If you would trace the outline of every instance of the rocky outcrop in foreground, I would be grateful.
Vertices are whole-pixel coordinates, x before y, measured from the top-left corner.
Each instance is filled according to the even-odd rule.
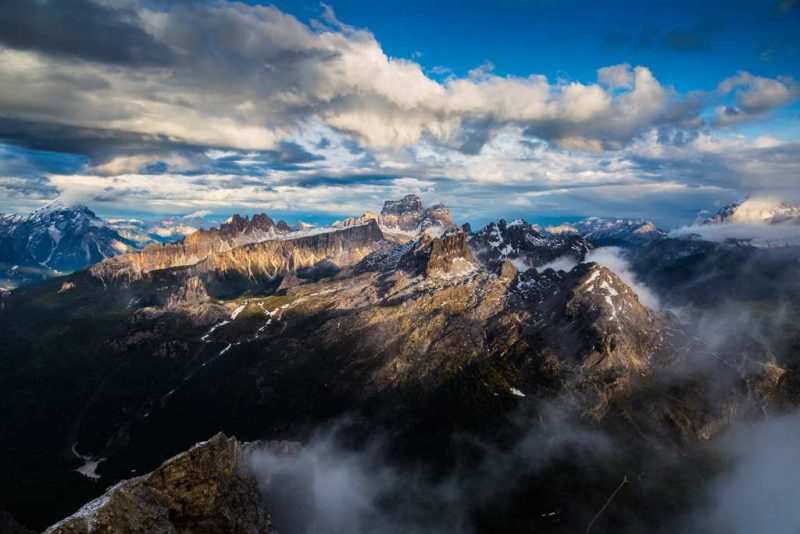
[[[261,497],[256,480],[248,465],[245,448],[234,438],[228,438],[220,433],[167,461],[151,473],[121,482],[108,489],[104,495],[87,504],[74,514],[47,529],[48,534],[80,534],[93,532],[134,533],[186,533],[193,532],[216,533],[264,534],[275,532]]]

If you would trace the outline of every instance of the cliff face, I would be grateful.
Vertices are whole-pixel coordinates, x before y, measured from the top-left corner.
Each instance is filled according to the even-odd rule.
[[[380,215],[380,219],[382,224],[388,227],[393,227],[403,231],[415,231],[418,227],[424,213],[422,202],[418,196],[414,195],[408,195],[398,201],[386,201]]]
[[[187,266],[196,264],[212,254],[228,251],[247,244],[275,238],[290,233],[291,229],[282,220],[276,224],[267,214],[258,214],[251,219],[235,215],[216,229],[200,230],[187,236],[181,242],[166,244],[154,244],[139,252],[118,256],[102,262],[91,267],[90,272],[103,280],[112,280],[119,279],[132,280],[140,278],[148,272],[172,267]]]
[[[134,533],[214,533],[265,534],[274,532],[265,504],[262,500],[256,479],[249,467],[248,458],[239,442],[218,433],[212,438],[174,457],[149,474],[121,482],[112,487],[102,496],[88,503],[73,515],[48,528],[46,532],[50,534],[87,534],[95,532]]]
[[[391,237],[399,241],[405,241],[421,233],[429,233],[436,236],[456,226],[448,209],[443,205],[439,204],[425,209],[421,199],[415,195],[407,195],[399,201],[386,201],[378,219],[382,229]]]
[[[274,278],[280,275],[306,268],[310,268],[324,261],[335,267],[340,267],[356,263],[372,251],[376,245],[383,240],[383,236],[375,221],[371,220],[364,225],[347,227],[341,230],[301,237],[295,239],[265,241],[210,255],[207,259],[195,267],[196,272],[224,276],[234,274],[248,278]]]
[[[365,224],[371,220],[377,220],[377,217],[372,212],[366,211],[362,216],[358,217],[349,217],[343,220],[340,220],[333,223],[333,227],[338,228],[343,228]]]
[[[440,237],[434,238],[424,234],[414,246],[400,261],[400,267],[410,273],[428,276],[448,277],[453,275],[464,274],[475,270],[478,265],[467,242],[466,233],[461,230],[451,230]]]

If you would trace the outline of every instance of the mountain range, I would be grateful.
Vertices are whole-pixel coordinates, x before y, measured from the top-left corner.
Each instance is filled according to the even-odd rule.
[[[445,206],[426,207],[413,195],[387,202],[378,216],[367,213],[326,227],[293,228],[264,214],[232,217],[217,228],[197,230],[180,241],[124,251],[77,272],[6,292],[0,298],[0,414],[9,430],[0,436],[0,454],[13,459],[0,469],[0,501],[21,523],[40,529],[87,507],[53,527],[53,532],[89,532],[89,525],[146,517],[169,531],[202,523],[217,532],[333,532],[355,520],[354,531],[525,531],[574,532],[595,524],[598,531],[682,529],[702,504],[707,483],[725,470],[725,458],[711,444],[735,425],[783,412],[800,402],[800,312],[800,249],[792,246],[764,249],[737,243],[672,238],[645,221],[589,219],[566,228],[540,228],[521,220],[500,220],[472,233],[457,225]],[[358,487],[371,488],[358,506],[340,496]],[[221,436],[204,441],[221,431],[262,445],[245,445]],[[636,290],[645,285],[659,302],[644,301]],[[185,478],[200,488],[193,494],[178,482]],[[336,430],[330,442],[319,438],[325,428]],[[567,258],[569,268],[553,268],[555,260]],[[356,477],[354,485],[336,485],[344,477]],[[325,479],[329,464],[340,467]],[[613,492],[614,506],[603,506]]]
[[[152,221],[137,219],[101,219],[85,206],[67,204],[58,199],[28,215],[0,215],[0,282],[8,288],[83,269],[110,257],[140,250],[153,245],[183,244],[188,249],[199,246],[202,250],[191,252],[199,259],[209,250],[227,248],[298,232],[321,231],[314,226],[301,221],[292,226],[282,221],[263,220],[264,228],[257,228],[262,222],[256,220],[248,227],[237,228],[240,221],[249,220],[236,215],[217,228],[206,217],[204,212]],[[585,243],[597,246],[640,246],[668,235],[649,220],[590,217],[575,222],[543,227],[522,221],[492,223],[469,237],[475,246],[505,259],[508,255],[483,243],[491,233],[526,233],[522,240],[546,238],[554,248],[549,254],[551,262],[576,243],[567,236],[582,238]],[[331,228],[342,228],[375,219],[386,237],[396,241],[409,241],[421,233],[438,234],[457,225],[443,204],[424,208],[421,199],[413,194],[399,200],[386,202],[379,216],[368,212],[360,216],[334,222]],[[776,225],[787,223],[795,224],[800,218],[800,208],[784,203],[749,199],[722,207],[715,216],[700,220],[704,226],[741,222]],[[509,256],[514,260],[522,253],[524,265],[528,258],[524,251],[517,250]],[[579,260],[587,251],[575,249],[572,255]],[[210,244],[218,233],[222,243]],[[526,264],[534,267],[538,261],[531,261]],[[470,233],[469,224],[465,223],[465,230]]]

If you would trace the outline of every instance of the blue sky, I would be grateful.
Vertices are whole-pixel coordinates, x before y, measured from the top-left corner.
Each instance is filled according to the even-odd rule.
[[[417,192],[427,203],[446,202],[459,220],[480,224],[503,217],[547,222],[593,215],[648,217],[669,228],[691,222],[701,210],[752,195],[800,202],[800,6],[796,0],[733,2],[587,2],[575,0],[399,2],[337,1],[326,5],[310,1],[242,4],[220,0],[189,2],[51,0],[47,3],[7,0],[0,9],[0,212],[26,212],[57,196],[87,204],[102,215],[153,217],[209,210],[212,218],[266,211],[278,217],[323,222],[380,208],[383,200]]]
[[[346,0],[333,3],[337,16],[351,25],[369,29],[376,34],[385,51],[392,56],[414,58],[428,70],[441,65],[461,76],[485,61],[492,61],[498,74],[526,75],[532,72],[592,82],[598,67],[623,63],[647,65],[664,81],[683,91],[714,88],[720,80],[741,69],[763,76],[798,75],[800,71],[800,42],[797,37],[800,15],[792,3],[763,1],[629,1],[529,0],[411,2],[399,0],[376,2]],[[319,2],[275,2],[274,4],[306,21],[319,17]]]

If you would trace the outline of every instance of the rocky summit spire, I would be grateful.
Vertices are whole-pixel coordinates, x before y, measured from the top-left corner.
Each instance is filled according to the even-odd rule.
[[[419,196],[410,194],[397,201],[390,200],[385,202],[378,219],[382,229],[390,237],[404,239],[412,238],[422,233],[429,233],[434,236],[440,235],[447,230],[456,226],[449,211],[444,205],[440,204],[425,208]]]
[[[467,235],[462,229],[451,229],[437,238],[425,233],[400,261],[399,268],[414,274],[446,278],[469,273],[475,270],[479,266],[467,242]]]

